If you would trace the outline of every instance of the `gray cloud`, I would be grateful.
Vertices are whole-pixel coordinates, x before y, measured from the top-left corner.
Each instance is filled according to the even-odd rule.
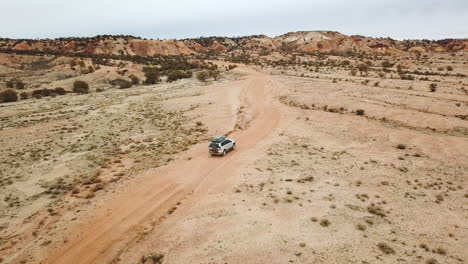
[[[181,38],[216,35],[231,36],[262,34],[273,36],[291,31],[304,30],[335,30],[347,34],[356,34],[379,37],[440,39],[441,38],[468,38],[468,1],[462,0],[437,1],[433,0],[357,0],[353,1],[337,0],[291,0],[287,1],[273,0],[239,0],[235,1],[215,0],[174,0],[170,1],[150,0],[83,0],[79,1],[53,0],[0,0],[2,12],[0,19],[0,36],[15,38],[39,38],[69,36],[91,36],[99,34],[128,34],[150,38]]]

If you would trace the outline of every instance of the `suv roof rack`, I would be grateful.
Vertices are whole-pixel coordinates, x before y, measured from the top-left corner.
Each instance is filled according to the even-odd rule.
[[[227,139],[225,138],[227,137],[221,136],[216,136],[218,137],[214,137],[212,140],[212,142],[219,143]]]

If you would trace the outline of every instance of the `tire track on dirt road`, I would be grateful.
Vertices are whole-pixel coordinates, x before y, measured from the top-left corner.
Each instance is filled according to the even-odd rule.
[[[51,253],[42,263],[82,264],[87,263],[109,263],[129,242],[134,241],[138,234],[138,228],[150,220],[166,215],[169,209],[193,191],[197,192],[197,196],[202,195],[208,187],[222,182],[232,174],[225,171],[234,171],[233,166],[237,166],[242,162],[240,158],[264,139],[269,136],[279,123],[280,117],[279,105],[273,97],[273,89],[274,83],[265,75],[246,68],[241,68],[240,71],[247,74],[243,82],[244,96],[241,100],[245,100],[253,116],[247,129],[233,132],[230,136],[237,140],[238,145],[235,151],[222,158],[210,157],[207,153],[206,144],[199,144],[189,151],[192,160],[179,160],[168,166],[157,170],[157,176],[153,173],[141,176],[128,188],[92,213],[93,219],[72,229],[68,242]]]

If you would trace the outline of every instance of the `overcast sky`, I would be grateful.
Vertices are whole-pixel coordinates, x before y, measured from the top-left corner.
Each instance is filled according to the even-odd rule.
[[[203,36],[239,36],[257,34],[276,36],[290,31],[309,30],[332,30],[351,35],[356,34],[377,37],[390,37],[398,39],[419,38],[431,39],[454,38],[468,38],[468,0],[298,0],[120,0],[0,0],[0,37],[19,38],[47,38],[81,36],[92,36],[100,34],[127,34],[149,38],[185,38]]]

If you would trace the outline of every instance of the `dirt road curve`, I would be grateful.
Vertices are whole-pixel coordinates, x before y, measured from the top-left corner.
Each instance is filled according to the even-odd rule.
[[[142,225],[146,224],[152,219],[156,219],[167,214],[168,210],[192,192],[203,195],[204,188],[200,188],[220,181],[233,174],[229,172],[234,170],[240,163],[240,157],[253,148],[263,139],[269,135],[278,124],[280,117],[279,109],[273,98],[274,85],[267,76],[247,69],[239,69],[248,74],[242,82],[243,91],[240,100],[248,107],[252,114],[252,119],[247,129],[240,131],[235,131],[230,135],[238,141],[238,147],[235,151],[222,158],[210,157],[207,153],[207,145],[200,145],[189,151],[192,159],[176,161],[171,165],[161,170],[155,175],[143,175],[123,193],[119,194],[113,199],[93,213],[94,218],[71,231],[69,240],[64,246],[51,253],[43,263],[63,263],[70,264],[93,263],[109,263],[125,245],[136,238]]]

